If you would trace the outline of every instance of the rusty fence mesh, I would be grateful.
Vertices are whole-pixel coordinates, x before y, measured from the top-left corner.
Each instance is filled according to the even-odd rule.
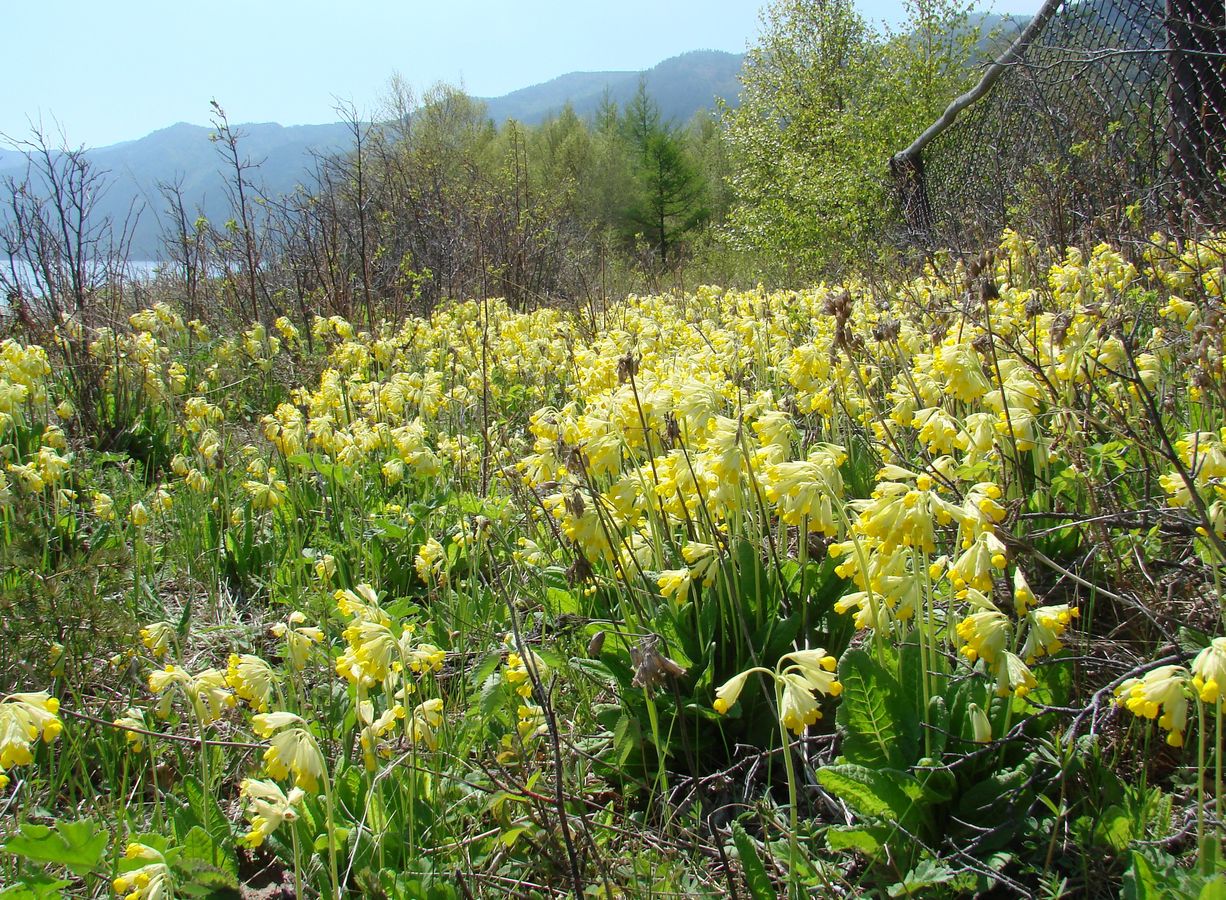
[[[913,245],[971,250],[1010,226],[1062,246],[1084,238],[1155,228],[1175,233],[1226,224],[1226,140],[1226,8],[1220,0],[1066,0],[1045,6],[1046,20],[1034,39],[1004,64],[989,91],[915,152],[893,159],[903,241]]]

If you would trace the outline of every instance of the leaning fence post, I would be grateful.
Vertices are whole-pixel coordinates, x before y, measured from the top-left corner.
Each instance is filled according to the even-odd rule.
[[[961,112],[987,95],[1009,66],[1017,63],[1030,45],[1043,31],[1064,0],[1045,0],[1044,4],[1013,43],[986,70],[977,84],[967,92],[954,99],[931,125],[905,149],[894,155],[890,161],[890,170],[900,194],[901,203],[909,228],[919,235],[928,236],[935,224],[927,192],[921,155],[925,147],[950,126]]]

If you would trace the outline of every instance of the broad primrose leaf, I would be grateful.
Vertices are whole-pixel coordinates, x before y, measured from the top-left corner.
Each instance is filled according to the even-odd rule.
[[[5,851],[22,857],[34,863],[63,865],[75,874],[82,876],[95,870],[100,866],[110,841],[109,833],[96,821],[87,819],[74,822],[57,822],[52,826],[23,823],[19,834],[9,839],[2,847]]]
[[[64,897],[63,889],[71,884],[70,880],[53,878],[44,873],[40,872],[20,876],[17,882],[0,890],[0,897],[4,900],[59,900]]]
[[[827,844],[832,851],[855,850],[871,858],[878,856],[888,836],[880,826],[870,826],[854,825],[852,826],[832,826],[825,833]]]
[[[918,892],[932,887],[950,882],[957,876],[956,872],[944,863],[930,859],[923,859],[899,882],[891,886],[888,891],[890,897],[913,896]]]
[[[911,775],[895,770],[880,771],[854,764],[839,764],[824,767],[817,772],[818,781],[827,790],[847,803],[860,817],[902,821],[912,813],[923,790]]]
[[[842,749],[843,756],[848,762],[873,768],[887,767],[905,769],[915,761],[918,748],[918,722],[914,709],[908,709],[901,699],[901,692],[897,680],[863,650],[851,650],[844,654],[839,664],[839,680],[844,686],[835,720],[844,734]]]

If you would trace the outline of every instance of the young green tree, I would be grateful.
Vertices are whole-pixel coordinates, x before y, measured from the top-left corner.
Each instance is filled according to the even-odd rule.
[[[670,124],[663,124],[658,104],[648,95],[644,81],[640,81],[636,94],[627,105],[621,118],[620,133],[628,151],[633,179],[629,202],[624,204],[619,225],[624,238],[630,245],[644,239],[658,260],[662,269],[676,261],[676,250],[685,237],[707,221],[706,186],[702,173],[690,155],[683,135]]]
[[[850,0],[776,0],[764,13],[761,39],[745,59],[740,107],[724,111],[728,143],[733,162],[732,187],[737,198],[728,223],[731,236],[743,247],[788,255],[801,269],[827,273],[867,258],[880,243],[891,218],[887,169],[889,156],[922,130],[968,82],[976,30],[967,27],[965,9],[947,0],[913,0],[909,23],[898,34],[880,34],[868,25]]]
[[[708,210],[705,204],[705,185],[695,165],[688,159],[682,140],[670,130],[661,128],[648,135],[637,174],[638,189],[626,215],[627,225],[637,234],[642,234],[659,258],[660,266],[666,269],[675,258],[676,249],[683,239],[707,220]]]

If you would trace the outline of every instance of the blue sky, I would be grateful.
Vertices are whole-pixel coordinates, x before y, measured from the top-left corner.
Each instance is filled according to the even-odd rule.
[[[28,133],[28,119],[59,123],[71,144],[98,146],[138,137],[181,120],[207,125],[210,98],[218,98],[234,123],[272,121],[293,125],[334,121],[337,100],[352,101],[363,114],[374,113],[394,72],[419,90],[439,81],[460,85],[477,96],[497,96],[575,70],[639,70],[689,49],[745,50],[757,33],[759,3],[752,0],[609,0],[582,2],[548,0],[332,0],[214,0],[206,4],[142,0],[9,0],[2,15],[9,37],[0,56],[0,132],[19,138]],[[903,0],[860,0],[860,10],[873,21],[901,20]],[[996,12],[1034,12],[1039,0],[996,0]]]

